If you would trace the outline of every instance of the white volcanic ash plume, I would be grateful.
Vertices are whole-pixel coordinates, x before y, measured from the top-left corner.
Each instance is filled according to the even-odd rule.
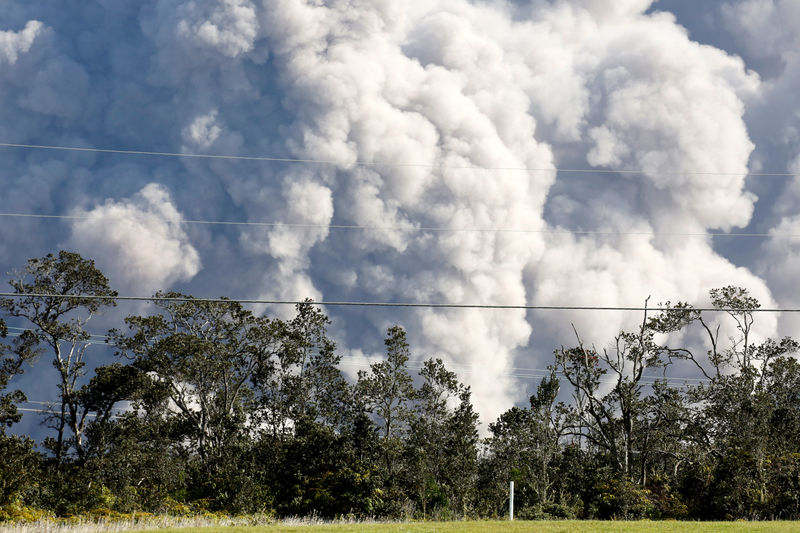
[[[137,294],[151,294],[157,290],[168,289],[173,282],[190,280],[201,268],[200,256],[191,244],[182,228],[182,217],[171,202],[167,190],[157,184],[149,184],[130,199],[119,201],[110,200],[89,210],[77,209],[72,215],[86,217],[73,222],[70,244],[83,254],[96,260],[101,269],[105,271],[116,288],[133,290]]]
[[[38,21],[33,20],[28,22],[24,28],[18,32],[10,31],[0,31],[0,60],[11,65],[15,64],[20,54],[28,53],[34,41],[43,29],[42,23]]]
[[[721,7],[722,20],[730,33],[754,60],[778,65],[769,80],[764,83],[764,89],[752,103],[749,118],[751,128],[759,135],[760,145],[754,163],[757,169],[766,172],[788,172],[796,174],[793,178],[783,180],[762,176],[758,180],[773,180],[784,189],[771,209],[768,218],[770,238],[759,248],[756,267],[775,295],[777,302],[781,307],[796,308],[800,299],[800,293],[796,281],[797,268],[800,264],[800,246],[796,237],[800,232],[800,142],[800,114],[796,111],[798,90],[800,86],[800,6],[796,0],[738,0],[724,3]],[[796,314],[788,313],[780,316],[779,334],[797,337],[800,320]]]
[[[527,2],[448,0],[149,0],[134,4],[105,0],[62,13],[40,13],[35,3],[15,2],[18,25],[0,35],[0,133],[12,122],[31,144],[53,131],[67,139],[77,131],[96,146],[114,144],[187,152],[243,154],[323,160],[321,165],[190,159],[141,159],[120,193],[107,160],[84,162],[74,196],[95,207],[78,211],[92,218],[74,223],[71,242],[123,283],[144,290],[190,280],[195,294],[237,293],[293,300],[305,297],[379,301],[626,306],[668,300],[703,303],[710,288],[725,284],[744,285],[767,306],[773,303],[764,281],[715,252],[706,230],[732,230],[749,224],[756,198],[745,189],[745,175],[754,144],[742,116],[768,89],[786,101],[799,76],[769,85],[723,51],[694,42],[669,13],[646,13],[660,4],[645,0],[534,0]],[[640,321],[640,315],[430,309],[357,315],[340,347],[360,351],[395,322],[407,327],[412,345],[421,355],[441,355],[472,372],[461,377],[474,386],[476,407],[487,422],[523,396],[524,386],[507,374],[506,367],[545,367],[554,347],[572,340],[572,321],[588,342],[600,344]],[[268,227],[212,227],[190,243],[180,221],[191,210],[193,218],[277,223]],[[555,168],[592,166],[643,170],[641,174],[566,174]],[[37,165],[20,159],[14,176],[38,176]],[[765,335],[775,330],[774,317],[763,316],[758,323]],[[787,116],[782,134],[790,143],[797,120]],[[68,76],[70,92],[58,93],[58,73]],[[223,273],[200,271],[200,254]],[[782,36],[771,47],[790,57]],[[361,226],[359,230],[331,229],[333,224]],[[107,25],[85,27],[102,15]],[[15,177],[14,186],[25,192],[25,181]],[[64,162],[63,176],[78,165]],[[570,230],[600,233],[571,236]]]
[[[759,264],[759,273],[768,281],[770,288],[774,291],[779,306],[787,308],[797,308],[800,301],[800,289],[797,282],[797,275],[800,270],[800,216],[795,202],[800,198],[800,155],[790,168],[796,174],[787,188],[789,193],[784,200],[784,212],[788,212],[770,231],[770,237],[761,247],[762,253]],[[782,335],[797,337],[800,329],[800,316],[796,313],[785,313],[780,315],[779,332]]]
[[[708,228],[728,230],[748,224],[756,198],[744,189],[748,158],[753,148],[743,118],[745,101],[759,90],[759,78],[745,71],[742,61],[715,49],[692,42],[670,14],[660,13],[644,16],[635,9],[647,3],[630,3],[631,10],[610,17],[587,15],[579,7],[563,8],[568,3],[560,3],[561,8],[538,15],[558,28],[580,28],[568,43],[575,76],[582,81],[586,102],[576,102],[586,111],[581,121],[584,139],[589,140],[588,163],[602,167],[643,170],[642,174],[623,174],[618,180],[593,179],[616,189],[608,190],[592,184],[590,178],[564,177],[579,182],[578,203],[568,194],[552,198],[558,225],[601,232],[609,235],[557,236],[549,240],[548,252],[530,268],[534,303],[610,306],[642,305],[649,294],[653,305],[664,300],[704,302],[710,288],[723,284],[745,285],[767,305],[773,301],[763,281],[715,253],[708,237],[658,235],[673,233],[703,234]],[[641,317],[636,314],[602,314],[602,319],[583,313],[573,317],[578,328],[589,342],[605,343],[623,327],[632,328]],[[571,329],[564,317],[550,314],[540,317],[557,342],[570,342]],[[765,335],[775,331],[774,316],[758,322]]]
[[[624,2],[611,9],[573,2],[535,3],[527,18],[515,19],[500,4],[392,2],[352,5],[344,2],[266,2],[259,18],[288,96],[283,102],[295,117],[287,145],[296,157],[338,161],[339,174],[318,177],[332,190],[334,214],[345,222],[376,227],[361,239],[336,239],[354,265],[361,298],[518,304],[632,305],[653,294],[654,298],[700,301],[720,279],[744,285],[769,302],[769,293],[759,279],[714,253],[709,238],[544,238],[537,233],[386,231],[386,226],[408,227],[549,229],[543,218],[555,172],[482,170],[468,167],[555,169],[550,143],[589,142],[584,157],[592,165],[643,169],[643,175],[616,181],[616,186],[638,191],[615,198],[603,190],[583,195],[611,202],[588,201],[578,219],[601,231],[703,232],[712,228],[731,229],[748,223],[755,198],[744,190],[744,176],[753,146],[743,122],[744,100],[759,89],[758,77],[746,72],[741,60],[692,42],[669,14],[643,15],[650,1]],[[531,328],[523,312],[502,313],[418,311],[407,317],[414,341],[428,351],[442,351],[458,362],[487,369],[475,384],[478,407],[489,420],[519,394],[502,370],[529,341]],[[592,340],[607,338],[632,322],[622,315],[601,320],[581,314],[576,320]],[[552,314],[538,321],[537,340],[550,342],[569,320]],[[352,162],[417,163],[421,166],[353,169]],[[537,121],[547,124],[551,137],[537,131]]]
[[[333,183],[335,213],[346,222],[375,228],[360,238],[336,240],[356,267],[362,299],[478,303],[525,303],[522,272],[531,254],[541,247],[538,234],[509,234],[458,230],[481,228],[542,228],[541,209],[554,173],[498,172],[467,168],[476,166],[553,168],[550,148],[535,141],[535,120],[528,114],[529,98],[514,83],[514,65],[505,63],[502,47],[476,30],[482,12],[467,3],[451,3],[455,13],[415,13],[422,4],[408,6],[400,2],[364,3],[355,11],[345,2],[328,3],[325,7],[291,2],[270,2],[261,27],[277,29],[270,42],[283,71],[300,143],[293,139],[288,143],[298,157],[339,161],[345,175]],[[523,312],[437,311],[416,311],[404,320],[416,348],[423,353],[444,353],[461,363],[486,370],[470,376],[479,410],[491,418],[515,397],[514,385],[500,371],[511,362],[512,350],[527,343],[530,331]],[[415,226],[453,228],[450,232],[390,230]],[[360,170],[349,166],[356,160],[389,164]],[[301,32],[288,32],[293,23],[308,30]]]

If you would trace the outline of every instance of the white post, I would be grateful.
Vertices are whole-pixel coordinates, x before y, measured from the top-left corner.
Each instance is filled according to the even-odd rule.
[[[509,520],[512,521],[514,520],[514,481],[510,481],[510,489],[509,512]]]

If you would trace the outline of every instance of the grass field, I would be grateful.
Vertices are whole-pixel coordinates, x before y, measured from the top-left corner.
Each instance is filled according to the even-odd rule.
[[[266,526],[242,527],[218,527],[163,529],[162,532],[183,533],[437,533],[540,533],[671,533],[676,532],[699,533],[729,533],[739,532],[772,533],[800,531],[800,522],[714,522],[638,521],[627,522],[591,521],[472,521],[470,522],[443,522],[367,524],[295,525],[277,524]]]

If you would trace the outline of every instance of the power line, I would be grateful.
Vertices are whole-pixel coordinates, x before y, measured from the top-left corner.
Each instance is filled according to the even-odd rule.
[[[51,410],[44,409],[24,408],[18,407],[16,408],[18,411],[27,412],[42,414],[54,415],[58,412]],[[87,413],[86,416],[93,418],[99,417],[96,413]],[[124,418],[116,415],[110,415],[109,418],[115,420]],[[34,403],[33,401],[28,403]]]
[[[735,308],[695,307],[681,309],[658,307],[630,306],[587,306],[565,305],[522,305],[500,304],[470,304],[448,303],[355,301],[272,300],[268,299],[255,299],[211,298],[185,296],[177,297],[132,296],[111,296],[80,294],[19,293],[0,292],[0,297],[23,298],[42,298],[130,301],[218,303],[258,304],[275,305],[294,305],[305,304],[321,306],[384,307],[407,308],[441,308],[464,309],[495,309],[549,311],[632,311],[735,312],[775,312],[798,313],[800,308],[757,308],[753,309]]]
[[[38,330],[31,328],[26,328],[10,326],[7,326],[7,329],[21,332],[28,331],[34,332]],[[105,336],[100,334],[90,334],[88,335],[96,340],[99,339],[105,339]],[[9,335],[16,336],[20,335],[22,333],[10,332]]]
[[[550,369],[546,368],[516,367],[505,366],[498,375],[522,378],[531,378],[546,377],[550,375]],[[448,368],[464,374],[473,374],[482,373],[486,371],[478,365],[463,364],[450,360],[446,362]],[[645,375],[641,378],[646,384],[659,380],[665,380],[669,382],[684,382],[688,381],[705,382],[710,380],[704,378],[672,377],[649,375]],[[341,366],[362,367],[370,367],[372,363],[368,358],[364,360],[360,357],[348,355],[343,355],[340,362]],[[409,360],[407,365],[409,369],[419,370],[424,368],[424,359]],[[99,334],[88,334],[96,341],[106,341],[109,337]],[[28,400],[25,402],[46,405],[55,405],[55,402],[48,402]],[[8,328],[20,331],[35,331],[35,329],[8,326]],[[8,336],[19,336],[20,333],[11,332]],[[111,346],[117,346],[113,343],[106,343]],[[604,381],[614,381],[609,378]],[[562,374],[560,371],[555,373]]]
[[[748,233],[738,232],[734,233],[714,232],[650,232],[644,231],[634,232],[552,229],[478,228],[457,228],[422,226],[414,226],[410,227],[394,226],[294,223],[270,222],[224,221],[198,220],[183,220],[181,223],[199,225],[246,226],[257,227],[315,229],[396,231],[415,232],[425,231],[434,232],[474,232],[497,233],[528,233],[535,234],[613,236],[644,236],[648,237],[667,236],[694,237],[739,237],[762,238],[800,238],[800,234],[764,233]],[[96,219],[109,220],[109,217],[95,217],[88,215],[53,215],[22,213],[0,213],[0,217],[9,217],[78,220],[87,220]],[[112,220],[121,220],[121,217],[111,217]]]
[[[166,157],[214,159],[290,163],[299,163],[323,165],[343,165],[341,161],[307,158],[293,158],[269,156],[248,156],[217,154],[207,154],[115,149],[10,143],[0,143],[0,147],[101,153]],[[553,172],[587,174],[646,174],[645,170],[629,169],[602,169],[568,168],[512,167],[503,167],[472,165],[456,165],[413,163],[402,163],[355,161],[348,164],[355,166],[378,167],[396,167],[489,170],[524,171],[535,172]],[[699,171],[681,171],[675,172],[658,173],[663,176],[752,176],[793,177],[795,173],[761,172],[721,172]]]
[[[504,367],[497,375],[508,377],[523,378],[542,378],[550,375],[550,369],[544,368],[510,367]],[[665,380],[669,382],[706,382],[710,380],[703,378],[673,377],[649,375],[644,375],[640,380],[645,383],[653,383],[659,380]],[[447,368],[463,374],[481,374],[486,371],[478,365],[461,364],[451,361],[447,361]],[[369,368],[373,363],[369,359],[365,360],[356,356],[342,356],[339,365],[353,367]],[[407,368],[414,370],[421,370],[424,366],[424,360],[409,361]],[[35,403],[45,405],[54,405],[53,402],[45,402],[28,400],[27,403]],[[599,378],[605,382],[613,382],[614,378]],[[93,333],[91,337],[104,337]],[[17,336],[20,334],[12,333],[8,336]],[[106,343],[110,346],[118,346],[113,343]],[[561,371],[556,374],[563,374]]]

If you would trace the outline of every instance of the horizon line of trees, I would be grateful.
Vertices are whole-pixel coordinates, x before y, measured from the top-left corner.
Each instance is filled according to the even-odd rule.
[[[621,332],[604,348],[585,346],[576,330],[574,344],[556,349],[550,371],[524,407],[512,406],[488,427],[489,436],[481,440],[470,390],[437,357],[426,360],[415,377],[408,369],[411,352],[403,327],[389,327],[385,340],[386,357],[349,382],[339,368],[341,357],[327,333],[328,318],[309,301],[299,305],[289,321],[254,314],[235,301],[207,302],[168,292],[154,294],[155,314],[130,316],[106,338],[117,354],[115,362],[87,371],[88,320],[115,303],[116,292],[91,260],[63,251],[28,261],[9,283],[18,297],[0,299],[0,483],[0,520],[25,506],[65,516],[94,510],[164,512],[187,508],[231,513],[262,512],[289,515],[440,518],[501,517],[508,511],[508,481],[515,481],[515,510],[518,518],[800,519],[800,366],[794,356],[799,344],[791,338],[756,340],[752,328],[758,303],[744,288],[724,287],[710,291],[714,308],[725,309],[734,334],[722,336],[723,325],[684,303],[670,304],[629,332]],[[41,441],[8,432],[23,416],[17,405],[27,400],[22,392],[9,389],[13,379],[36,359],[51,359],[58,386],[58,402],[44,419],[48,435]],[[704,380],[676,385],[668,372],[679,366],[695,368]],[[669,344],[668,339],[703,338],[703,348]],[[9,339],[7,323],[28,323],[24,332]]]

